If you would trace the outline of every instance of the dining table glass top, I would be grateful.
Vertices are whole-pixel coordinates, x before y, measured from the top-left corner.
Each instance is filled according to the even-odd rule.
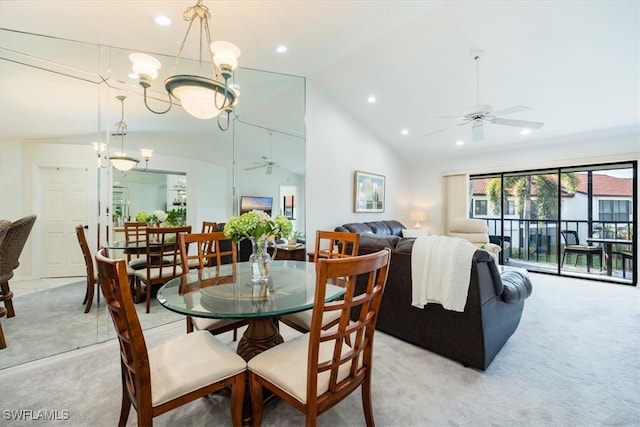
[[[314,303],[316,279],[315,263],[301,261],[272,261],[269,266],[269,277],[267,283],[252,283],[249,263],[226,264],[219,267],[208,267],[202,270],[193,270],[168,282],[159,289],[157,298],[164,307],[172,311],[197,317],[229,319],[253,318],[275,316],[311,309]],[[328,284],[324,301],[332,301],[343,295],[346,290],[342,287]]]

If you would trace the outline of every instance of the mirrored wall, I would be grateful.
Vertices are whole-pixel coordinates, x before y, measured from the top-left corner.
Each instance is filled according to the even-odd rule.
[[[241,97],[228,131],[221,132],[215,120],[201,120],[191,117],[177,104],[166,114],[154,114],[145,107],[140,86],[130,78],[129,50],[0,29],[1,67],[0,79],[3,153],[19,151],[21,158],[17,171],[14,209],[5,206],[2,212],[11,217],[36,213],[39,219],[31,237],[32,249],[20,259],[22,265],[31,267],[34,277],[48,277],[41,263],[52,251],[44,221],[52,214],[40,200],[47,195],[42,183],[43,169],[80,169],[86,171],[86,194],[74,200],[73,206],[86,206],[85,212],[69,208],[64,215],[63,247],[69,248],[69,264],[78,280],[74,288],[42,289],[50,300],[70,298],[69,304],[60,302],[60,308],[38,340],[57,335],[53,325],[58,322],[62,328],[74,325],[74,334],[63,333],[39,350],[30,351],[27,343],[3,350],[3,358],[17,364],[92,344],[113,337],[111,322],[102,303],[85,315],[81,302],[84,292],[84,264],[74,230],[76,224],[85,224],[90,247],[94,250],[116,239],[115,233],[125,217],[134,217],[137,210],[171,210],[179,200],[187,212],[186,222],[198,231],[203,221],[225,222],[231,215],[239,214],[241,196],[259,196],[273,198],[273,213],[287,213],[294,221],[296,230],[305,231],[305,78],[240,67],[235,73],[235,81],[239,86]],[[125,95],[124,118],[128,126],[123,145],[126,151],[139,154],[141,148],[153,149],[153,155],[146,165],[143,160],[132,171],[122,172],[111,169],[108,159],[93,150],[92,142],[104,143],[108,149],[119,147],[121,141],[115,134],[115,125],[121,118],[121,103],[115,97]],[[143,328],[151,328],[181,318],[157,305],[149,315],[140,311]],[[168,99],[162,83],[166,76],[161,74],[150,89],[149,105],[159,110],[166,108]],[[151,53],[163,63],[161,72],[169,73],[175,58]],[[198,62],[182,59],[179,63],[193,70],[200,67]],[[12,348],[23,353],[22,357],[7,357]],[[23,311],[21,323],[29,319],[29,313]],[[2,322],[5,330],[14,327],[8,322]]]

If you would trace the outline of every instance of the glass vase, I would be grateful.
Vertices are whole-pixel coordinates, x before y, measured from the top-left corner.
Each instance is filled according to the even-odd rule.
[[[250,238],[252,246],[252,252],[249,258],[250,266],[251,268],[252,282],[257,283],[265,283],[268,281],[269,273],[269,265],[271,261],[271,257],[269,254],[267,249],[268,245],[268,239],[266,238]]]

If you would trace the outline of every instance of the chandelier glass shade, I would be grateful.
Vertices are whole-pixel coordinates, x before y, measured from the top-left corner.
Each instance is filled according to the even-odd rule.
[[[121,171],[126,171],[130,170],[136,166],[139,162],[139,160],[135,158],[127,156],[126,153],[115,153],[110,156],[110,161],[112,166],[117,169]]]
[[[177,99],[189,114],[200,119],[210,119],[218,116],[218,125],[221,130],[227,130],[229,126],[229,117],[233,109],[237,105],[239,93],[232,87],[229,81],[234,70],[238,65],[238,58],[241,53],[240,49],[232,43],[227,41],[219,41],[211,42],[211,38],[208,23],[210,16],[208,8],[202,5],[202,0],[198,0],[195,5],[186,9],[183,15],[184,19],[189,22],[186,34],[181,45],[171,74],[165,81],[165,87],[169,100],[169,107],[163,111],[152,110],[147,101],[147,89],[151,86],[151,82],[158,76],[158,71],[161,67],[161,63],[152,56],[141,53],[132,53],[129,57],[133,65],[133,71],[138,75],[139,83],[144,91],[144,101],[147,108],[157,114],[163,114],[169,111],[173,105],[173,98]],[[200,21],[200,41],[205,35],[208,45],[212,71],[211,77],[193,75],[189,74],[175,74],[176,68],[189,33],[196,18]],[[221,113],[226,113],[226,120],[220,120]]]
[[[127,132],[127,125],[124,119],[124,104],[125,96],[120,95],[116,97],[121,103],[121,117],[120,121],[116,123],[116,130],[114,135],[120,137],[120,151],[116,151],[109,154],[109,160],[112,166],[117,169],[123,171],[127,171],[137,166],[140,160],[135,157],[127,155],[124,149],[124,137]],[[148,149],[140,149],[141,152],[146,162],[152,157],[152,150]]]

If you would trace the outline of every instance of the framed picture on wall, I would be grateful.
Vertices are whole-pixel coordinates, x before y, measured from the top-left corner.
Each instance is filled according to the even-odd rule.
[[[385,176],[361,171],[355,171],[354,176],[354,212],[384,212],[385,208]]]

